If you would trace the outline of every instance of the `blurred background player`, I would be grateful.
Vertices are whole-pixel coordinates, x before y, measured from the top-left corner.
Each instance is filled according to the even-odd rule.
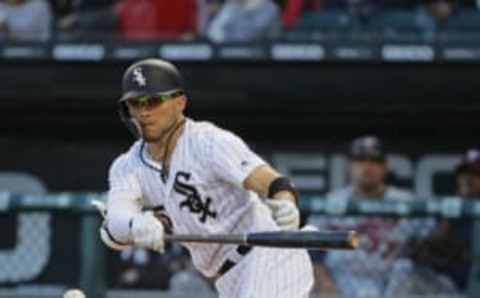
[[[413,245],[411,253],[417,264],[426,270],[430,270],[438,275],[443,276],[443,285],[448,285],[452,294],[457,294],[466,290],[468,284],[470,272],[472,268],[472,257],[474,225],[474,220],[469,218],[461,219],[443,219],[433,231],[428,238],[418,242]],[[480,200],[480,150],[477,148],[473,148],[466,151],[461,161],[455,170],[455,176],[457,188],[457,195],[461,198],[469,200]],[[447,292],[443,289],[443,293]]]
[[[455,172],[456,176],[457,192],[460,197],[473,200],[480,200],[480,149],[474,148],[468,150],[464,155],[461,163],[457,167]]]
[[[320,217],[310,218],[310,222],[324,229],[341,230],[357,230],[362,236],[360,248],[353,252],[332,251],[327,253],[323,261],[319,258],[315,265],[315,270],[322,281],[328,285],[333,284],[329,279],[329,275],[335,285],[336,291],[341,297],[349,298],[360,297],[383,297],[388,294],[390,285],[395,283],[396,275],[402,273],[410,267],[409,261],[401,257],[407,239],[417,233],[427,233],[421,230],[429,228],[423,224],[423,229],[417,230],[418,224],[404,220],[399,220],[373,217],[369,218],[347,217],[334,217],[330,218]],[[327,195],[327,201],[339,206],[344,206],[351,200],[382,200],[401,201],[413,199],[413,193],[386,183],[388,166],[386,159],[386,153],[380,140],[374,136],[364,136],[354,140],[351,145],[349,155],[350,160],[349,165],[350,186],[334,191]],[[317,288],[322,291],[320,284]]]

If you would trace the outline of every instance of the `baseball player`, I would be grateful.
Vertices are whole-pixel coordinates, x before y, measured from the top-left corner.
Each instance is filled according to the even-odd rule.
[[[472,148],[467,150],[462,159],[461,163],[456,167],[455,173],[457,184],[457,189],[458,195],[466,199],[480,199],[480,149],[476,148]]]
[[[111,166],[109,174],[109,187],[106,218],[100,231],[103,242],[109,247],[120,250],[130,246],[141,247],[164,253],[164,233],[191,234],[242,233],[263,231],[294,230],[299,228],[298,194],[289,179],[282,176],[256,154],[237,136],[208,122],[198,122],[184,116],[184,111],[188,100],[180,73],[172,63],[158,59],[147,59],[131,65],[126,71],[123,78],[123,95],[119,101],[120,114],[129,129],[139,138],[128,151],[117,158]],[[230,298],[274,297],[279,298],[308,297],[313,281],[311,262],[305,250],[256,248],[238,245],[186,243],[195,267],[206,277],[215,279],[215,286],[221,297]],[[165,219],[161,221],[150,212],[141,212],[146,207],[164,211]]]

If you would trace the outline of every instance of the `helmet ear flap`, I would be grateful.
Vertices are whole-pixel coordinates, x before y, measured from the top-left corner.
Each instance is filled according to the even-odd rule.
[[[141,130],[138,123],[131,115],[127,105],[125,101],[120,101],[118,104],[118,110],[120,117],[122,121],[126,126],[129,131],[137,138],[141,138]]]

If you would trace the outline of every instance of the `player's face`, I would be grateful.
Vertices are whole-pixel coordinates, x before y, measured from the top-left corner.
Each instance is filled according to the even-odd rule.
[[[463,173],[458,176],[457,179],[458,194],[461,196],[466,197],[480,197],[480,176],[473,173]]]
[[[143,139],[147,142],[159,142],[163,141],[168,132],[173,128],[183,114],[187,100],[183,94],[178,96],[164,99],[158,98],[148,98],[127,100],[127,105],[132,116],[138,121],[141,131]]]
[[[353,185],[368,190],[374,189],[384,184],[385,177],[386,173],[386,169],[385,162],[370,160],[353,160],[351,163],[350,174]]]

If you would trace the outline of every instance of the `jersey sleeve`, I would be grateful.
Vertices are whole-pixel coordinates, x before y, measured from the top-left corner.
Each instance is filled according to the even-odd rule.
[[[243,187],[243,182],[252,172],[256,168],[267,163],[249,148],[242,139],[232,133],[220,129],[215,131],[210,144],[211,154],[210,154],[212,169],[215,176],[239,187]]]
[[[127,156],[123,155],[113,162],[109,172],[109,184],[106,225],[107,229],[114,241],[121,243],[126,243],[130,241],[130,222],[132,218],[142,210],[141,201],[142,196],[139,184],[135,173],[128,163]]]

